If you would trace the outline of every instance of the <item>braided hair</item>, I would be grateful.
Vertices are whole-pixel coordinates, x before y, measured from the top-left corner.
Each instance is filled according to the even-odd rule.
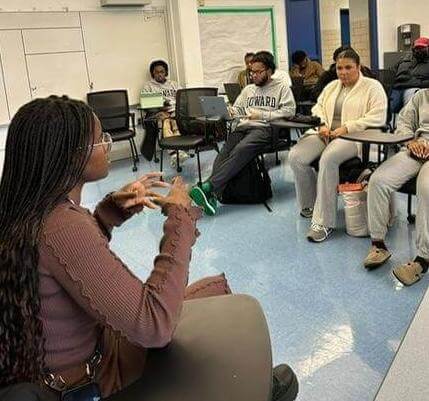
[[[34,382],[40,380],[44,365],[44,342],[42,332],[42,323],[39,318],[40,306],[38,263],[39,257],[38,248],[39,238],[44,219],[55,208],[80,181],[84,169],[90,155],[93,142],[94,115],[91,109],[83,102],[63,97],[52,96],[42,99],[36,99],[21,107],[11,121],[7,136],[3,174],[0,183],[0,382],[0,386],[25,381]]]

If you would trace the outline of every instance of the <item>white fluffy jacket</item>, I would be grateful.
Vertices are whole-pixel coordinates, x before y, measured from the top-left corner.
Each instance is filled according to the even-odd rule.
[[[341,125],[346,126],[349,133],[361,132],[368,128],[373,128],[382,126],[386,123],[387,113],[387,97],[383,87],[377,80],[365,77],[360,74],[359,80],[345,97],[342,109],[341,120]],[[342,86],[341,80],[335,80],[326,86],[318,98],[316,104],[312,109],[312,114],[321,118],[322,122],[326,124],[327,128],[331,126],[334,114],[335,103]]]

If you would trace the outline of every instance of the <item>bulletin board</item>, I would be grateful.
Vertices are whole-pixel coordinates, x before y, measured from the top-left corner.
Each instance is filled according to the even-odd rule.
[[[222,8],[203,7],[198,10],[204,81],[206,85],[222,88],[222,84],[228,82],[237,82],[237,75],[244,67],[244,54],[250,51],[268,50],[272,52],[277,60],[276,49],[276,42],[274,18],[274,11],[273,7],[232,8],[228,7]]]

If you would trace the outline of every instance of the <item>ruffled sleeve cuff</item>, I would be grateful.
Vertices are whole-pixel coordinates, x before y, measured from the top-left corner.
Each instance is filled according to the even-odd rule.
[[[97,206],[94,212],[94,216],[98,223],[100,227],[110,240],[112,228],[114,227],[118,227],[131,217],[133,214],[127,210],[117,206],[113,199],[112,194],[108,194]]]

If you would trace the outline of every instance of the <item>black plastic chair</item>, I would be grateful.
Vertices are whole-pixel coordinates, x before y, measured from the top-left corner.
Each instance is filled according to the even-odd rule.
[[[271,143],[266,146],[261,150],[260,154],[263,160],[263,155],[273,153],[275,154],[275,164],[280,166],[281,162],[279,156],[279,152],[282,151],[290,150],[291,146],[295,145],[297,140],[292,140],[291,135],[291,130],[287,128],[277,128],[271,126]]]
[[[311,115],[311,111],[312,107],[317,103],[311,99],[311,90],[312,86],[304,85],[304,79],[301,77],[291,78],[292,84],[291,89],[294,96],[295,101],[296,105],[296,114]]]
[[[129,104],[127,90],[110,90],[108,91],[92,92],[87,94],[87,101],[94,111],[101,123],[103,131],[107,132],[111,135],[113,142],[116,142],[128,140],[130,145],[131,153],[131,157],[133,161],[133,171],[137,171],[137,163],[139,160],[136,145],[134,139],[136,134],[135,125],[135,115],[129,111]],[[132,128],[130,128],[130,117],[132,124]]]
[[[225,122],[221,121],[211,123],[205,120],[201,109],[200,100],[200,96],[217,96],[218,88],[190,88],[178,90],[176,94],[176,112],[175,118],[181,135],[163,138],[161,129],[159,130],[158,141],[160,152],[160,171],[163,171],[163,150],[175,151],[177,159],[177,173],[182,171],[179,161],[179,150],[188,151],[194,150],[197,156],[199,182],[202,181],[201,174],[200,151],[210,149],[217,149],[217,144],[225,134],[226,128]]]
[[[240,94],[241,93],[241,89],[240,84],[236,83],[224,83],[224,88],[230,104],[234,104],[234,103]]]
[[[394,84],[395,80],[395,71],[388,69],[380,69],[375,71],[375,76],[378,81],[382,84],[387,96],[388,101],[387,124],[391,133],[394,131],[396,123],[396,113],[399,111],[393,110],[392,111],[390,99]]]
[[[407,200],[407,219],[409,223],[414,223],[415,221],[415,214],[412,213],[412,196],[416,194],[417,176],[416,176],[405,183],[398,191],[398,192],[402,193],[407,194],[408,199]]]
[[[168,347],[158,350],[149,350],[144,373],[141,379],[129,387],[107,399],[106,401],[239,401],[271,401],[272,367],[271,350],[269,334],[263,311],[256,300],[246,295],[226,295],[185,301],[183,311],[171,343]]]

